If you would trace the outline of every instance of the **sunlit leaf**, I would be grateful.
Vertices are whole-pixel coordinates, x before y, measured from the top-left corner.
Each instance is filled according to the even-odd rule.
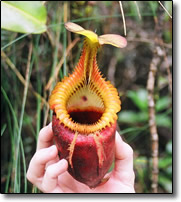
[[[159,167],[160,169],[164,169],[171,165],[172,163],[172,157],[170,156],[168,157],[160,158],[159,161]]]
[[[170,103],[171,103],[171,99],[168,97],[167,96],[159,98],[156,102],[156,108],[157,112],[162,110],[168,108]]]
[[[1,28],[4,29],[11,31],[23,33],[35,33],[33,34],[40,33],[46,31],[46,24],[45,26],[46,20],[46,16],[47,16],[45,7],[44,7],[40,1],[1,1]]]
[[[127,95],[138,108],[143,111],[147,110],[148,106],[147,95],[147,91],[144,89],[140,89],[137,91],[128,91]]]
[[[169,141],[166,146],[166,151],[170,154],[172,154],[172,141]]]

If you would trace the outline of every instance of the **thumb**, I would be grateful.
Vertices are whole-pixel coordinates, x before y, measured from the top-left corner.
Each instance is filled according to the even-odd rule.
[[[134,183],[134,179],[133,162],[133,150],[128,144],[123,141],[118,132],[116,132],[116,147],[115,158],[116,156],[115,164],[114,173],[117,178],[121,179],[121,181]]]
[[[43,191],[48,193],[52,191],[56,188],[58,181],[58,176],[65,172],[67,170],[68,166],[68,162],[64,159],[63,159],[58,162],[47,167],[47,169],[46,169],[42,184],[42,187]]]

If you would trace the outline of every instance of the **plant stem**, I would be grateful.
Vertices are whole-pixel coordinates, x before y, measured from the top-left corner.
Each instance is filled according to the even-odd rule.
[[[122,3],[123,2],[119,1],[121,12],[123,21],[124,33],[125,37],[126,35],[126,27],[125,18],[124,15],[125,17],[123,7],[122,4]]]
[[[153,193],[157,193],[158,189],[158,172],[159,174],[158,165],[158,148],[159,150],[158,136],[156,123],[155,114],[155,108],[154,93],[155,77],[157,70],[158,62],[159,64],[160,60],[156,53],[155,53],[153,58],[151,62],[149,71],[147,85],[148,95],[148,99],[149,117],[149,124],[151,137],[151,141],[152,147],[151,145],[153,163],[152,166],[152,191]]]

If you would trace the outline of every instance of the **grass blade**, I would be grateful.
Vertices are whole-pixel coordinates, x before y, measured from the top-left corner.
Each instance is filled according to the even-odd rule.
[[[14,192],[16,192],[20,190],[18,189],[17,191],[17,186],[19,182],[20,178],[20,176],[18,176],[18,172],[20,174],[18,171],[20,168],[20,162],[19,157],[20,159],[19,151],[20,147],[19,147],[21,139],[21,135],[23,120],[25,107],[27,95],[29,83],[32,67],[33,61],[35,59],[32,59],[31,65],[30,63],[32,52],[32,42],[30,45],[28,59],[26,75],[26,82],[24,90],[23,97],[22,105],[20,118],[19,125],[18,135],[16,144],[17,146],[15,153],[16,157],[16,159],[19,159],[16,161],[15,172],[15,183]],[[20,188],[19,186],[18,188]]]
[[[1,136],[2,136],[7,126],[5,123],[2,127],[1,132]]]

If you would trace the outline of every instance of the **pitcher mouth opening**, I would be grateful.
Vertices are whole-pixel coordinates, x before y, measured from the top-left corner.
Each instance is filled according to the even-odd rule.
[[[89,109],[81,110],[77,109],[77,110],[70,111],[67,113],[71,116],[70,117],[72,120],[73,121],[78,124],[82,124],[89,125],[95,124],[99,121],[102,116],[103,112],[100,110],[93,109]]]
[[[105,110],[104,102],[103,100],[96,90],[94,89],[95,87],[88,85],[84,86],[76,89],[68,99],[67,101],[66,108],[66,112],[68,116],[70,122],[75,123],[78,131],[82,128],[85,132],[86,131],[88,126],[91,131],[96,125],[97,129]]]

